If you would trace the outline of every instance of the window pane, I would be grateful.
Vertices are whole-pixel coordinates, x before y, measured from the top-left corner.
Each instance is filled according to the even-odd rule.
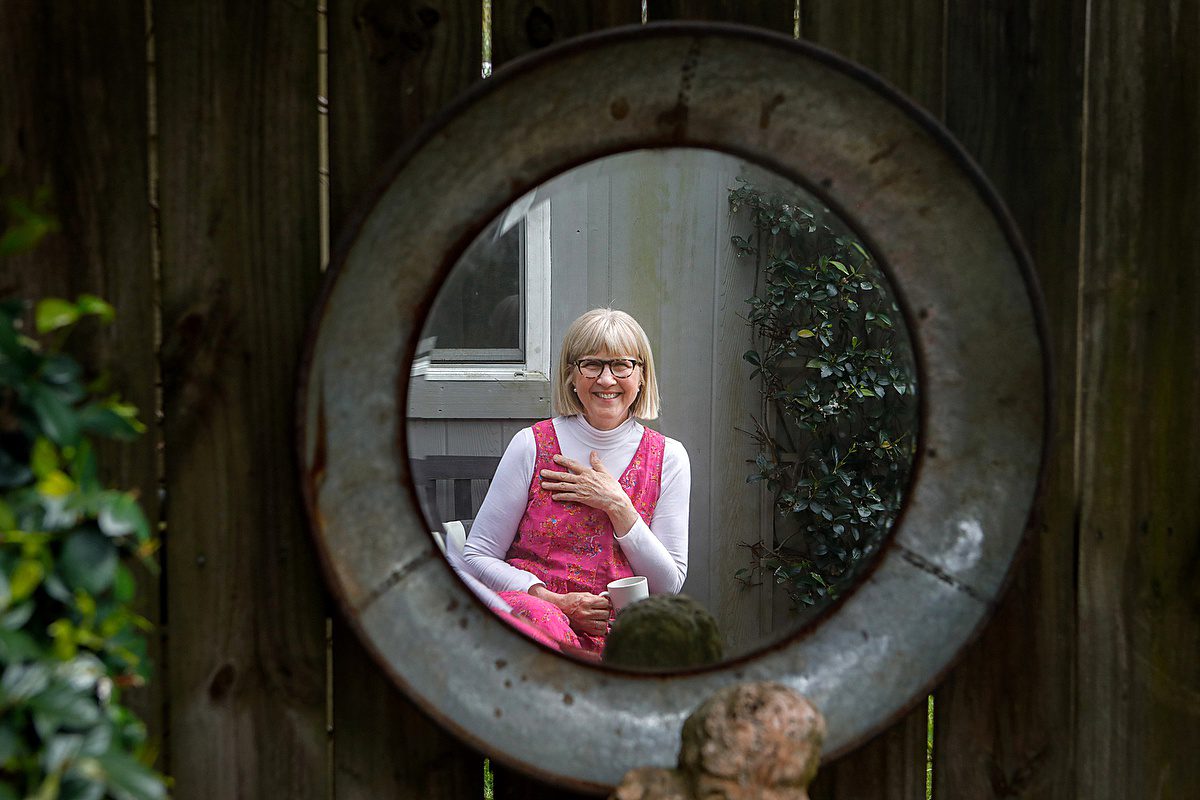
[[[437,339],[431,360],[437,362],[523,362],[522,335],[522,246],[524,222],[517,223],[501,234],[501,220],[486,229],[464,254],[436,299],[426,331]]]

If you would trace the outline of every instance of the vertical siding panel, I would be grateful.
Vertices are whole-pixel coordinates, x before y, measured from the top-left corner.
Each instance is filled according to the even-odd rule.
[[[349,0],[330,5],[329,34],[330,224],[336,238],[350,212],[359,206],[378,176],[379,167],[405,139],[455,95],[479,78],[482,52],[481,6],[478,0],[429,0],[420,4],[379,0]],[[334,662],[335,793],[340,800],[388,797],[429,799],[482,796],[482,760],[422,714],[375,665],[353,633],[339,618],[334,623]]]
[[[317,165],[315,2],[189,4],[164,0],[155,6],[160,144],[164,406],[170,554],[166,566],[170,631],[167,648],[172,764],[176,798],[283,796],[301,798],[322,796],[327,788],[325,714],[325,599],[299,502],[292,434],[294,375],[308,309],[319,281]]]
[[[745,318],[749,308],[744,301],[754,294],[755,269],[752,261],[737,258],[732,245],[728,194],[740,173],[725,159],[720,163],[712,213],[715,219],[713,291],[711,392],[713,399],[707,456],[713,495],[720,500],[711,505],[708,535],[711,541],[708,554],[709,608],[719,615],[724,627],[736,627],[737,633],[728,643],[732,649],[762,641],[774,632],[770,610],[772,587],[769,579],[749,588],[733,578],[735,570],[751,565],[750,552],[743,546],[771,536],[772,511],[761,484],[746,483],[758,448],[749,434],[761,404],[758,379],[748,380],[750,368],[741,355],[751,348],[751,334]]]
[[[598,178],[587,182],[587,220],[588,228],[587,251],[587,294],[589,307],[606,307],[614,304],[611,275],[610,215],[612,208],[610,179]]]
[[[550,201],[551,211],[551,258],[552,262],[551,341],[552,356],[551,369],[556,370],[563,335],[569,324],[582,313],[594,306],[589,303],[588,284],[590,273],[588,258],[590,237],[589,214],[589,190],[592,182],[575,182],[559,190]]]
[[[156,322],[157,290],[152,261],[147,169],[147,87],[144,10],[141,3],[80,2],[63,7],[34,2],[5,2],[0,37],[0,200],[31,199],[43,187],[52,194],[52,212],[62,227],[32,252],[0,259],[0,294],[34,300],[49,296],[74,298],[83,293],[99,294],[117,309],[116,321],[107,327],[86,323],[70,345],[90,367],[110,373],[112,389],[134,403],[151,431],[133,444],[104,445],[97,454],[105,483],[140,491],[140,502],[153,526],[159,517],[156,454]],[[124,698],[148,724],[152,738],[163,737],[163,662],[159,635],[150,636],[149,655],[156,669],[146,689],[126,692]],[[158,623],[160,590],[157,578],[139,571],[138,612]]]
[[[582,3],[571,0],[492,0],[493,44],[493,64],[499,66],[511,59],[561,39],[618,24],[640,22],[640,6],[636,0],[602,3]],[[582,795],[551,787],[493,762],[496,800],[570,800]],[[590,305],[607,304],[607,300],[598,302],[592,292],[594,286],[591,271],[594,244],[590,235],[587,243],[589,256],[588,295]],[[515,421],[505,431],[505,445],[513,432],[528,425],[528,421]],[[595,207],[589,195],[589,213]]]
[[[714,250],[716,220],[712,203],[717,191],[718,174],[692,152],[684,160],[653,151],[625,155],[626,162],[611,177],[610,251],[612,258],[611,282],[614,305],[632,314],[644,327],[653,345],[662,401],[661,416],[651,425],[683,443],[690,455],[692,472],[689,559],[689,582],[685,590],[706,605],[710,605],[708,578],[709,550],[716,545],[709,532],[712,502],[712,341]],[[740,627],[733,624],[722,626],[731,634]],[[721,611],[719,621],[728,622]]]
[[[1079,275],[1080,153],[1084,1],[1057,3],[1035,0],[981,6],[956,0],[948,5],[946,123],[975,157],[1007,203],[1031,251],[1045,297],[1050,350],[1058,368],[1054,380],[1056,430],[1039,508],[1035,513],[1031,544],[987,630],[936,693],[934,784],[939,797],[992,797],[1067,798],[1075,796],[1076,778],[1073,768],[1075,582],[1074,561],[1076,526],[1074,443],[1076,391],[1076,310]]]
[[[1177,1],[1147,4],[1090,3],[1083,272],[1080,288],[1079,523],[1078,546],[1077,767],[1078,797],[1099,800],[1132,797],[1171,798],[1195,795],[1200,777],[1200,622],[1196,574],[1200,559],[1200,533],[1195,519],[1200,483],[1200,420],[1195,399],[1200,391],[1200,272],[1200,152],[1199,53],[1200,11],[1195,3]]]

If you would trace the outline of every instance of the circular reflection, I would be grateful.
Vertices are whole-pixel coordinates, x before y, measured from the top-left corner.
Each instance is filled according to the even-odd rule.
[[[611,580],[641,575],[652,595],[682,593],[693,600],[686,609],[705,618],[696,630],[717,631],[722,656],[735,659],[791,634],[849,592],[878,552],[901,507],[915,450],[918,417],[914,360],[903,320],[884,274],[865,244],[812,193],[765,170],[716,151],[683,148],[633,151],[590,162],[537,187],[494,220],[468,248],[440,291],[424,326],[409,397],[408,442],[424,513],[456,572],[501,618],[544,644],[576,657],[613,663],[603,649],[614,597],[599,595]],[[626,337],[588,340],[597,352],[562,352],[564,336],[573,322],[597,307],[625,311],[647,335],[645,347]],[[624,657],[615,667],[700,667],[689,653],[714,650],[680,647],[678,659]],[[656,416],[638,402],[651,360],[660,401]],[[592,488],[584,499],[553,499],[573,481]],[[635,360],[636,365],[574,363],[584,357]],[[554,491],[542,487],[541,469],[558,471]],[[605,492],[620,484],[628,502]],[[664,628],[664,642],[683,635]],[[546,462],[559,452],[571,462]],[[580,388],[586,402],[569,400]]]

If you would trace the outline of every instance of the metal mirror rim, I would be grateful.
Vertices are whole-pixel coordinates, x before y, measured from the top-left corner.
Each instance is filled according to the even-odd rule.
[[[868,71],[810,44],[742,26],[672,23],[606,31],[564,43],[502,68],[446,109],[387,165],[379,188],[342,237],[310,326],[298,387],[297,440],[306,507],[324,570],[346,617],[388,675],[439,722],[479,748],[531,774],[577,789],[603,790],[633,766],[673,763],[681,721],[705,696],[731,681],[777,679],[813,697],[829,718],[831,758],[868,739],[926,693],[989,619],[1025,535],[1048,440],[1048,364],[1040,300],[1029,259],[1001,200],[962,149],[938,123]],[[582,666],[526,640],[487,613],[437,556],[409,479],[402,405],[419,328],[436,289],[468,242],[504,206],[537,184],[579,164],[623,150],[668,146],[708,148],[742,156],[812,188],[867,238],[905,302],[921,369],[922,447],[902,519],[866,581],[818,624],[776,647],[712,670],[671,676],[616,673]],[[530,730],[555,730],[555,735],[531,743]],[[886,610],[908,609],[909,619],[890,619]]]

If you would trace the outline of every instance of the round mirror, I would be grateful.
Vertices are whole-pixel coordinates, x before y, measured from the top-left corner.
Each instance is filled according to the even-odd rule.
[[[394,681],[450,730],[496,757],[560,784],[595,789],[611,786],[632,766],[672,764],[682,721],[706,696],[735,681],[780,680],[812,698],[828,719],[827,755],[835,756],[865,739],[923,695],[987,619],[1018,549],[1037,485],[1046,432],[1045,363],[1032,273],[1011,223],[991,188],[945,131],[872,75],[823,51],[759,30],[675,23],[604,32],[513,63],[463,97],[388,165],[379,193],[341,243],[313,327],[300,388],[300,449],[308,512],[331,585],[349,621]],[[664,507],[686,512],[686,553],[654,512],[602,532],[660,595],[682,589],[716,620],[725,653],[719,662],[648,672],[607,664],[603,646],[570,651],[488,600],[506,585],[480,580],[480,548],[470,544],[503,477],[529,496],[539,487],[539,454],[505,474],[506,452],[538,431],[569,449],[560,420],[602,421],[614,403],[656,448],[632,474],[660,476]],[[561,364],[571,323],[593,307],[628,311],[646,340],[589,338]],[[518,519],[507,548],[495,525],[482,531],[483,557],[508,566],[524,521]],[[625,402],[649,385],[649,355],[654,358],[658,413]],[[473,566],[441,553],[464,520],[477,520],[461,543]],[[627,558],[622,535],[661,547],[657,559]],[[686,504],[664,485],[688,465]],[[603,454],[622,481],[638,457]],[[556,390],[588,390],[574,416]]]
[[[581,165],[538,186],[492,220],[461,256],[438,293],[422,329],[408,397],[407,437],[412,470],[428,522],[451,562],[484,602],[503,613],[516,609],[522,630],[567,654],[619,667],[682,668],[743,656],[795,632],[848,592],[876,557],[902,505],[917,442],[916,370],[903,316],[881,266],[846,222],[803,187],[741,159],[709,149],[671,148],[625,152]],[[553,417],[553,439],[564,456],[588,467],[593,450],[612,477],[628,475],[648,427],[667,436],[664,458],[650,477],[659,487],[643,507],[645,525],[625,530],[619,514],[596,516],[584,501],[537,501],[535,422]],[[646,575],[648,594],[685,594],[710,616],[712,637],[700,658],[662,632],[639,663],[636,652],[606,649],[591,626],[606,627],[613,604],[596,601],[610,581]],[[595,308],[617,308],[633,316],[651,348],[621,377],[585,375],[573,363],[588,352],[563,353],[563,340],[573,322]],[[576,618],[524,596],[535,582],[548,587]],[[637,402],[647,377],[654,381],[652,417]],[[610,421],[606,415],[609,401],[625,412]],[[602,494],[588,500],[603,510],[608,497]],[[555,408],[559,384],[570,395]],[[599,611],[577,605],[591,599]]]

